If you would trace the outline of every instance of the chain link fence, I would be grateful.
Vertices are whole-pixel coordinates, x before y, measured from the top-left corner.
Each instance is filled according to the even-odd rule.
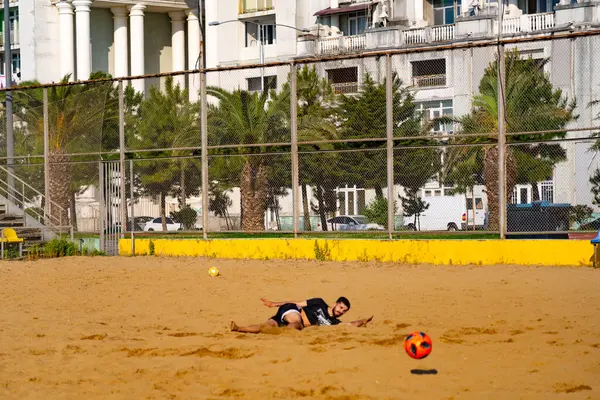
[[[600,35],[506,43],[503,51],[504,67],[499,69],[499,48],[490,44],[407,50],[400,52],[270,64],[260,67],[225,67],[206,72],[206,98],[200,96],[201,74],[197,71],[132,80],[104,80],[90,83],[14,89],[13,93],[13,118],[14,158],[8,163],[6,113],[2,110],[2,163],[0,173],[3,203],[30,211],[41,224],[54,217],[57,225],[69,225],[83,235],[99,235],[108,207],[106,199],[107,182],[100,182],[102,165],[109,162],[119,204],[125,204],[126,229],[118,229],[119,234],[219,237],[223,235],[362,235],[366,237],[437,237],[473,235],[480,237],[570,237],[600,229],[600,136],[600,71],[596,59],[600,45]]]

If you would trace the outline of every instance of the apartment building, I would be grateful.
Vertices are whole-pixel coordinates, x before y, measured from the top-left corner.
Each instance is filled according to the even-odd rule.
[[[9,1],[9,27],[11,43],[12,73],[12,82],[17,83],[20,79],[21,57],[20,49],[19,24],[20,26],[18,1],[14,0]],[[6,85],[5,58],[5,35],[6,29],[4,21],[5,10],[4,10],[3,3],[0,9],[0,61],[2,64],[0,68],[0,89]]]
[[[314,0],[278,2],[267,0],[231,0],[219,1],[214,15],[218,21],[233,21],[226,30],[224,24],[213,26],[207,44],[220,50],[212,54],[211,64],[220,66],[241,65],[290,59],[353,54],[377,50],[448,45],[495,38],[498,32],[498,3],[487,0],[374,0]],[[442,115],[463,115],[471,110],[471,101],[486,67],[494,58],[494,50],[490,48],[471,48],[467,50],[422,51],[395,57],[393,68],[414,91],[419,110],[432,118]],[[543,40],[507,46],[507,50],[517,47],[524,57],[551,58],[546,70],[555,87],[571,98],[577,98],[579,119],[573,128],[595,126],[598,111],[588,105],[592,100],[600,98],[600,37],[593,36],[576,40]],[[567,31],[584,31],[600,28],[600,3],[569,0],[506,0],[502,24],[503,35],[511,38],[545,36]],[[542,200],[575,204],[593,204],[588,178],[600,161],[589,151],[589,141],[564,143],[568,161],[558,164],[552,177],[537,186]],[[360,58],[351,60],[330,61],[317,64],[320,74],[328,77],[337,93],[357,93],[366,72],[381,80],[385,71],[383,60]],[[236,80],[229,75],[211,78],[213,84],[259,90],[260,77],[258,69],[238,73]],[[286,80],[287,69],[283,67],[262,70],[264,85],[278,85]],[[513,203],[529,203],[532,199],[532,186],[519,184],[513,192]],[[432,181],[423,190],[423,195],[444,195],[448,189]],[[369,200],[369,193],[359,188],[343,188],[344,196]],[[452,132],[453,124],[438,124],[435,129],[440,132]],[[571,138],[588,136],[589,131],[569,133]],[[355,206],[345,212],[358,213],[361,207],[353,200]],[[299,32],[286,26],[309,31]]]

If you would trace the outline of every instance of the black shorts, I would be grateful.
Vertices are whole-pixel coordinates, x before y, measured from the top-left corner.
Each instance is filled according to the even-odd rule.
[[[292,303],[287,303],[281,306],[280,306],[276,314],[272,317],[270,319],[274,320],[280,327],[285,326],[288,324],[284,319],[285,316],[291,313],[296,313],[300,314],[300,308],[296,304]]]

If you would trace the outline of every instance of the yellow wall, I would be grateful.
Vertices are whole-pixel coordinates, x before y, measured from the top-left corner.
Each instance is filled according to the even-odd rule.
[[[590,266],[594,247],[586,240],[407,240],[387,241],[371,240],[277,239],[219,239],[206,241],[190,239],[152,239],[155,255],[168,256],[196,256],[241,259],[315,259],[341,261],[370,261],[416,263],[427,263],[445,265],[482,265],[505,264],[561,266]],[[150,254],[150,239],[135,239],[135,252],[139,255]],[[131,255],[131,239],[122,239],[119,244],[121,255]]]

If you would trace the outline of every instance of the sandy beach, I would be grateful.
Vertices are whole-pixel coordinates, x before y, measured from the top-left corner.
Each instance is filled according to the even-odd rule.
[[[394,264],[141,257],[82,257],[35,261],[0,263],[0,399],[285,399],[290,398],[351,399],[600,399],[600,271],[589,268],[495,266],[451,267]],[[349,321],[374,315],[374,321],[366,327],[310,327],[300,332],[285,329],[273,334],[248,335],[228,331],[230,320],[242,325],[265,321],[276,312],[260,303],[261,296],[277,302],[321,297],[331,304],[339,295],[348,297],[353,306],[343,319]],[[433,352],[421,361],[409,358],[402,347],[405,334],[419,329],[433,338]],[[215,265],[222,275],[211,279],[206,270]],[[424,375],[412,374],[411,369],[432,372]]]

